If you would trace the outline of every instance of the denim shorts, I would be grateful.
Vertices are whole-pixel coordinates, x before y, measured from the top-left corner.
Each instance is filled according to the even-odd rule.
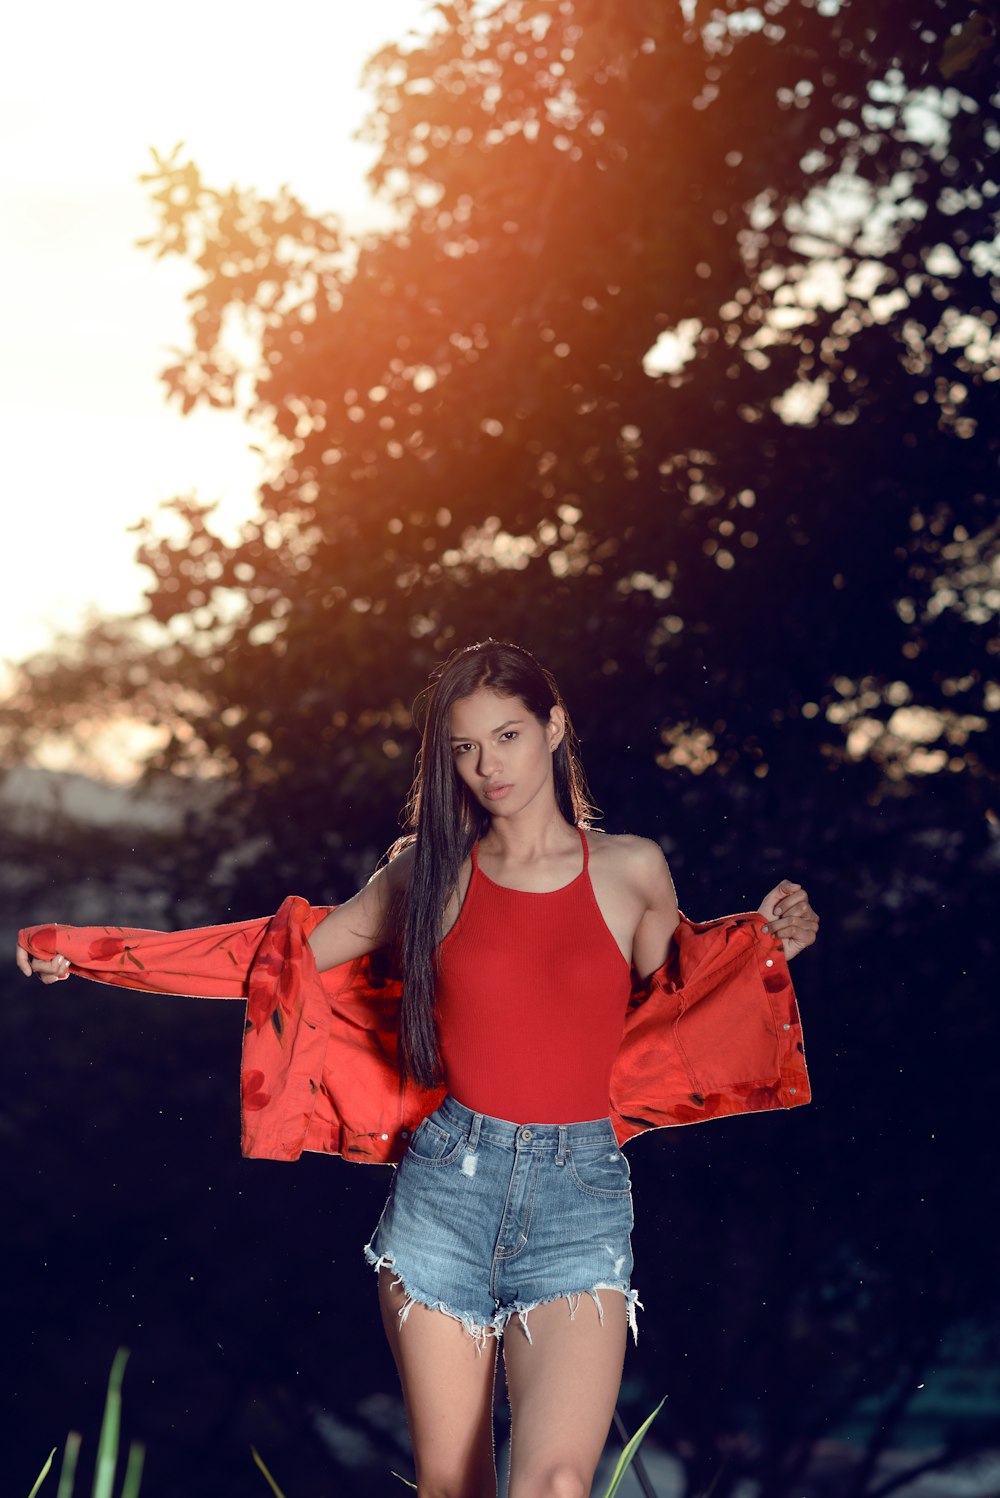
[[[417,1127],[395,1174],[391,1193],[365,1255],[374,1269],[392,1269],[405,1296],[399,1319],[404,1322],[414,1301],[457,1318],[482,1348],[489,1336],[498,1337],[515,1314],[530,1341],[527,1315],[537,1305],[566,1297],[572,1318],[583,1295],[592,1296],[603,1324],[602,1288],[624,1294],[628,1323],[635,1338],[637,1293],[630,1288],[632,1209],[629,1168],[608,1119],[562,1125],[520,1124],[473,1112],[450,1096]]]

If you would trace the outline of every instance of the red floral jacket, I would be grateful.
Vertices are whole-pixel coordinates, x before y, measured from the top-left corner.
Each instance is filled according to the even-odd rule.
[[[339,1154],[349,1160],[384,1164],[401,1158],[409,1135],[445,1093],[401,1083],[395,1065],[400,982],[380,970],[379,953],[318,973],[307,937],[330,910],[290,895],[273,917],[170,933],[129,928],[44,925],[22,930],[18,940],[36,958],[65,955],[77,976],[148,992],[247,1000],[242,1073],[242,1149],[246,1156],[294,1161],[305,1150]],[[682,915],[665,964],[643,983],[635,984],[611,1080],[609,1112],[620,1144],[646,1130],[740,1113],[798,1106],[811,1100],[798,1011],[780,939],[762,932],[765,917],[754,911],[695,924]]]

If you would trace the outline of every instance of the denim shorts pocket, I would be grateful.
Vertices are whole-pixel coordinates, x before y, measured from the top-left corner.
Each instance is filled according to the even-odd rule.
[[[627,1198],[630,1193],[630,1172],[627,1160],[612,1142],[573,1148],[569,1153],[568,1160],[570,1177],[576,1186],[585,1194],[604,1198]]]
[[[445,1165],[462,1148],[463,1138],[453,1139],[448,1131],[426,1116],[411,1137],[407,1152],[407,1157],[417,1163],[428,1165]]]

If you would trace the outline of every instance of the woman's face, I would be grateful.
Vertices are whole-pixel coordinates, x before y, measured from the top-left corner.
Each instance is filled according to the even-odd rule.
[[[554,707],[546,724],[541,723],[519,697],[502,696],[486,687],[455,703],[450,714],[451,749],[457,773],[479,804],[493,815],[509,815],[533,803],[539,795],[553,795],[552,754],[564,736],[565,720],[561,707]]]

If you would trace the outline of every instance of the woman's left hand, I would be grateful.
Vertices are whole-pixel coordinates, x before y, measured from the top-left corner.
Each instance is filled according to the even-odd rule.
[[[785,958],[789,960],[816,941],[820,918],[810,905],[808,895],[802,886],[789,880],[783,880],[767,894],[759,907],[767,922],[762,929],[782,939]]]

